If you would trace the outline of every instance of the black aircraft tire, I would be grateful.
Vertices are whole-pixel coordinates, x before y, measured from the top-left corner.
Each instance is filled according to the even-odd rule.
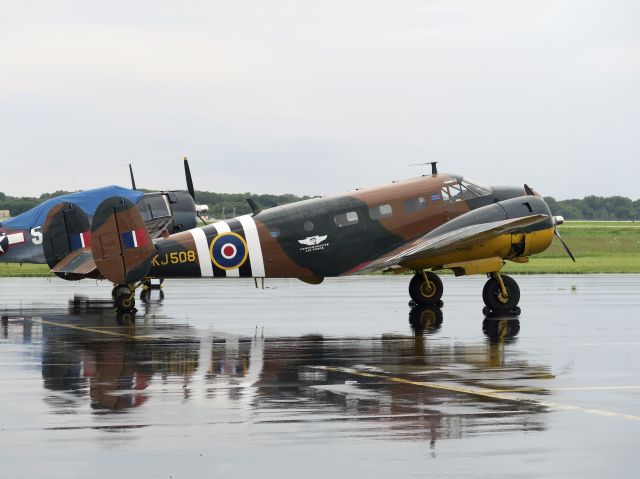
[[[427,288],[424,287],[428,285],[424,280],[422,273],[415,275],[411,280],[409,286],[409,293],[411,298],[419,305],[438,305],[441,299],[443,292],[443,285],[439,276],[431,272],[426,272],[427,279],[429,283]]]
[[[121,295],[116,298],[114,302],[117,311],[131,311],[135,310],[135,297],[130,294],[128,295]]]
[[[510,311],[516,308],[520,299],[520,289],[516,281],[508,275],[501,275],[502,280],[508,293],[508,298],[506,302],[503,302],[499,297],[501,293],[501,289],[498,280],[494,277],[491,278],[485,283],[482,294],[483,300],[486,306],[492,311]]]
[[[122,296],[127,295],[131,293],[131,291],[127,285],[117,285],[113,287],[111,294],[114,301],[120,296]]]

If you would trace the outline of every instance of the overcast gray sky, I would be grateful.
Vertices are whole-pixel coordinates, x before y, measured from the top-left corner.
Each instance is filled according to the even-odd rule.
[[[133,162],[139,187],[184,188],[181,158],[188,155],[197,189],[230,192],[329,194],[421,174],[405,164],[438,160],[441,171],[456,172],[489,184],[527,184],[555,198],[581,197],[590,194],[640,197],[640,1],[539,0],[527,2],[512,0],[268,0],[152,0],[128,1],[0,0],[0,191],[15,195],[33,195],[58,189],[77,190],[111,183],[128,185],[127,163]]]

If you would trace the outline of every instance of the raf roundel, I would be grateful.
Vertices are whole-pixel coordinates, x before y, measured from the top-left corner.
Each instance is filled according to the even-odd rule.
[[[248,255],[248,248],[244,239],[239,234],[232,232],[219,234],[212,242],[210,248],[210,254],[212,262],[219,268],[225,270],[230,270],[239,268],[246,262]]]

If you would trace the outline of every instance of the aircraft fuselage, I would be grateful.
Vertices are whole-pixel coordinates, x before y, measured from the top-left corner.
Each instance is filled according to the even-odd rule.
[[[314,278],[333,277],[357,272],[379,257],[449,223],[464,221],[465,215],[469,215],[469,222],[488,222],[536,213],[550,215],[549,209],[540,197],[528,195],[523,188],[476,188],[475,192],[461,185],[465,180],[457,176],[440,174],[425,176],[375,188],[358,190],[347,194],[306,200],[219,222],[155,241],[157,253],[153,258],[149,275],[155,277],[247,277],[298,278],[312,282]],[[482,257],[488,253],[508,258],[515,242],[523,240],[509,235],[483,251],[463,250],[459,254],[416,265],[415,270]],[[529,227],[531,233],[538,232],[538,241],[525,252],[530,254],[546,249],[551,241],[553,229],[550,221]]]

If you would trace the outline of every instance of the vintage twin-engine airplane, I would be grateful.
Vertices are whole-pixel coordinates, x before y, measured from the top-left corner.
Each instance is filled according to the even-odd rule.
[[[90,222],[97,208],[104,200],[118,196],[135,204],[139,210],[150,238],[158,238],[163,232],[176,233],[194,228],[197,222],[196,218],[198,205],[195,204],[195,194],[187,159],[184,160],[188,191],[167,191],[147,193],[136,190],[135,179],[130,165],[132,189],[115,186],[110,186],[77,192],[52,198],[25,212],[0,224],[0,262],[15,263],[29,263],[42,264],[47,263],[47,249],[50,245],[43,241],[43,227],[48,214],[54,209],[58,211],[61,207],[73,209],[80,209]],[[76,246],[83,246],[88,237],[80,237]],[[48,262],[51,268],[59,262],[54,259],[55,263]]]
[[[432,270],[451,269],[457,276],[486,273],[489,277],[483,291],[483,300],[490,310],[505,311],[515,309],[521,295],[514,279],[500,273],[505,261],[526,262],[530,256],[548,248],[563,218],[553,216],[541,196],[528,187],[488,187],[456,175],[439,174],[433,162],[432,174],[375,188],[358,190],[349,194],[311,199],[260,211],[251,200],[253,213],[155,239],[150,237],[139,209],[125,195],[114,196],[99,205],[90,224],[81,209],[65,203],[50,211],[44,226],[45,253],[54,273],[69,278],[95,277],[106,279],[115,284],[116,308],[134,308],[134,289],[149,278],[239,277],[252,278],[298,278],[308,283],[318,284],[325,278],[382,270],[406,269],[416,271],[409,285],[410,296],[418,304],[439,304],[443,293],[442,280]]]

